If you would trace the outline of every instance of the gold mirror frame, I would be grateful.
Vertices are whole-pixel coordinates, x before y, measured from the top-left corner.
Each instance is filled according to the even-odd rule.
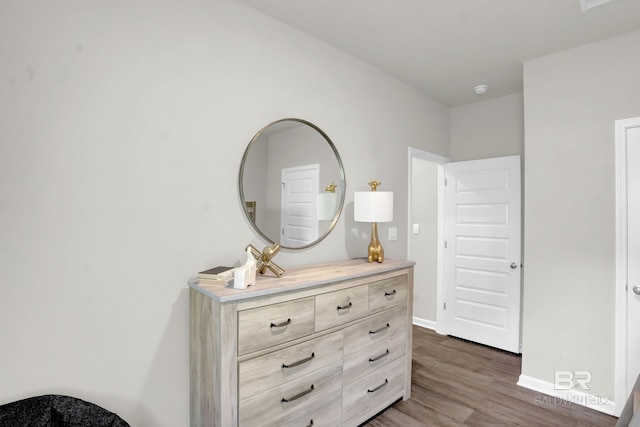
[[[334,144],[325,132],[314,124],[305,120],[296,118],[284,118],[270,123],[259,130],[251,140],[245,150],[240,166],[238,186],[242,209],[248,221],[257,233],[270,244],[279,243],[283,249],[305,249],[314,246],[328,236],[335,226],[342,212],[345,198],[346,188],[344,169],[341,158]],[[340,193],[337,198],[335,213],[328,226],[323,230],[318,230],[318,235],[317,239],[307,244],[299,246],[292,246],[282,245],[276,236],[270,235],[259,227],[256,222],[257,202],[254,200],[246,200],[245,195],[245,175],[247,175],[247,160],[251,152],[258,149],[256,146],[261,142],[260,137],[266,134],[275,125],[280,124],[284,127],[288,121],[297,126],[305,125],[314,130],[325,140],[329,147],[335,158],[336,164],[330,167],[335,167],[339,174],[339,181],[336,185]],[[324,188],[327,183],[322,182],[320,187]]]

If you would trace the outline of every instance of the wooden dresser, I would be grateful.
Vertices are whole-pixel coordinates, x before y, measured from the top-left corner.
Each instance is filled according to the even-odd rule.
[[[413,261],[387,260],[380,264],[358,259],[348,261],[288,270],[283,277],[259,276],[256,284],[245,290],[190,284],[190,335],[191,427],[226,426],[357,426],[399,399],[410,398],[412,330]]]

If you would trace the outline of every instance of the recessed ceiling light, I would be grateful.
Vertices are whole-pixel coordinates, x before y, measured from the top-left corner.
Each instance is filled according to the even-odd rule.
[[[478,95],[482,95],[482,94],[486,93],[487,89],[488,89],[488,85],[478,85],[473,88],[474,92]]]
[[[596,7],[604,5],[613,1],[615,0],[579,0],[583,12],[585,12]]]

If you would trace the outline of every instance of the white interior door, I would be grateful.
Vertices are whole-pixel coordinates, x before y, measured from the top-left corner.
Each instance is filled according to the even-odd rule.
[[[628,233],[627,240],[627,281],[628,285],[627,300],[627,365],[626,396],[630,393],[640,372],[640,127],[636,127],[627,130],[627,226]]]
[[[445,315],[444,330],[446,334],[466,339],[516,353],[520,351],[521,243],[521,191],[520,156],[506,157],[451,163],[445,165],[445,232],[444,301]]]
[[[319,164],[312,164],[298,167],[286,168],[282,170],[281,223],[281,236],[280,245],[290,247],[301,247],[318,239],[317,199],[319,178]]]

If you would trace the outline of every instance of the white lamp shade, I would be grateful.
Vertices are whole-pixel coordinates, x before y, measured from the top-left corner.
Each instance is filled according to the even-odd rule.
[[[388,222],[393,221],[393,192],[368,191],[364,192],[354,192],[354,220],[358,222]]]
[[[337,194],[332,192],[326,192],[317,194],[317,210],[318,220],[331,220],[335,217],[337,202]]]

